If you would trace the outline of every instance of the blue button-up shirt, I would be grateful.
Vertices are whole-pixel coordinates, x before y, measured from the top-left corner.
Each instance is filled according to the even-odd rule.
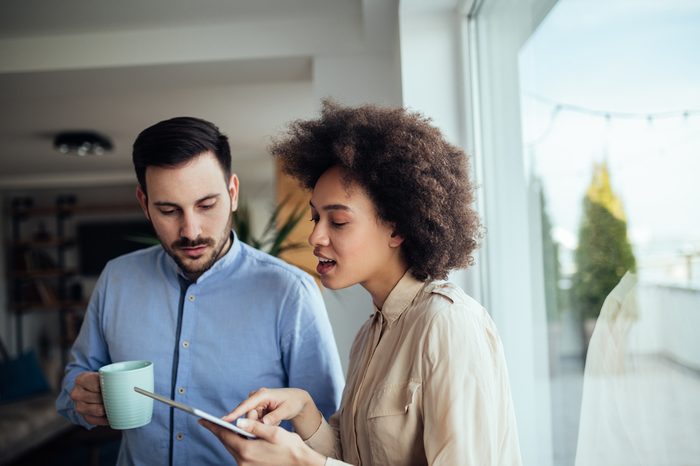
[[[110,260],[97,282],[79,335],[73,346],[62,389],[57,401],[57,410],[76,424],[91,427],[76,411],[69,395],[77,375],[84,371],[96,371],[103,365],[126,360],[150,360],[154,362],[154,391],[216,415],[224,415],[247,397],[248,393],[261,387],[299,387],[308,391],[327,418],[337,409],[343,386],[343,377],[336,346],[320,292],[311,278],[299,269],[241,243],[235,236],[229,251],[193,283],[188,282],[172,258],[159,245]],[[233,458],[210,432],[198,425],[196,417],[154,401],[153,420],[145,427],[123,431],[118,464],[157,465],[183,465],[233,464]]]

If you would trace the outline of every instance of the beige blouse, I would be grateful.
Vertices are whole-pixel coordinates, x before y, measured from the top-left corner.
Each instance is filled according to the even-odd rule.
[[[306,441],[309,446],[328,457],[326,465],[381,465],[517,466],[521,464],[517,433],[503,349],[493,321],[484,308],[453,284],[446,282],[419,282],[408,271],[391,292],[382,309],[373,313],[357,334],[351,350],[347,381],[340,409]]]

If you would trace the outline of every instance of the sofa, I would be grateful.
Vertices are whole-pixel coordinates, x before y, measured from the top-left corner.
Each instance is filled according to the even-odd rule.
[[[64,418],[57,414],[55,407],[56,394],[51,392],[40,395],[7,403],[0,404],[0,465],[5,465],[72,428],[72,424]]]

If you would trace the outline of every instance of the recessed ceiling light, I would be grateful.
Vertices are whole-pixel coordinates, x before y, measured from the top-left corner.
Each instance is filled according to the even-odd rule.
[[[54,148],[62,154],[79,156],[96,155],[103,155],[112,150],[113,146],[109,138],[94,131],[65,131],[57,134],[54,138]]]

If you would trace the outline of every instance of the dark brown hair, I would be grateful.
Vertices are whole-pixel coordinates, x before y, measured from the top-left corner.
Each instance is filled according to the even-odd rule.
[[[271,150],[273,156],[280,160],[284,171],[300,181],[305,188],[312,189],[322,174],[331,167],[339,166],[348,181],[353,181],[363,188],[375,205],[380,219],[395,226],[395,231],[403,237],[402,253],[414,276],[420,280],[445,278],[450,270],[473,264],[474,251],[482,234],[479,218],[473,207],[474,189],[469,174],[468,157],[461,149],[447,142],[439,130],[421,115],[401,108],[386,108],[370,105],[353,108],[346,107],[324,100],[320,119],[292,121],[286,134],[274,141]]]
[[[224,174],[224,178],[227,183],[231,173],[231,157],[228,139],[213,123],[202,119],[191,117],[177,117],[161,121],[147,128],[140,133],[133,144],[132,158],[138,181],[142,189],[146,193],[146,170],[148,166],[169,167],[174,167],[194,159],[206,152],[213,152]]]

